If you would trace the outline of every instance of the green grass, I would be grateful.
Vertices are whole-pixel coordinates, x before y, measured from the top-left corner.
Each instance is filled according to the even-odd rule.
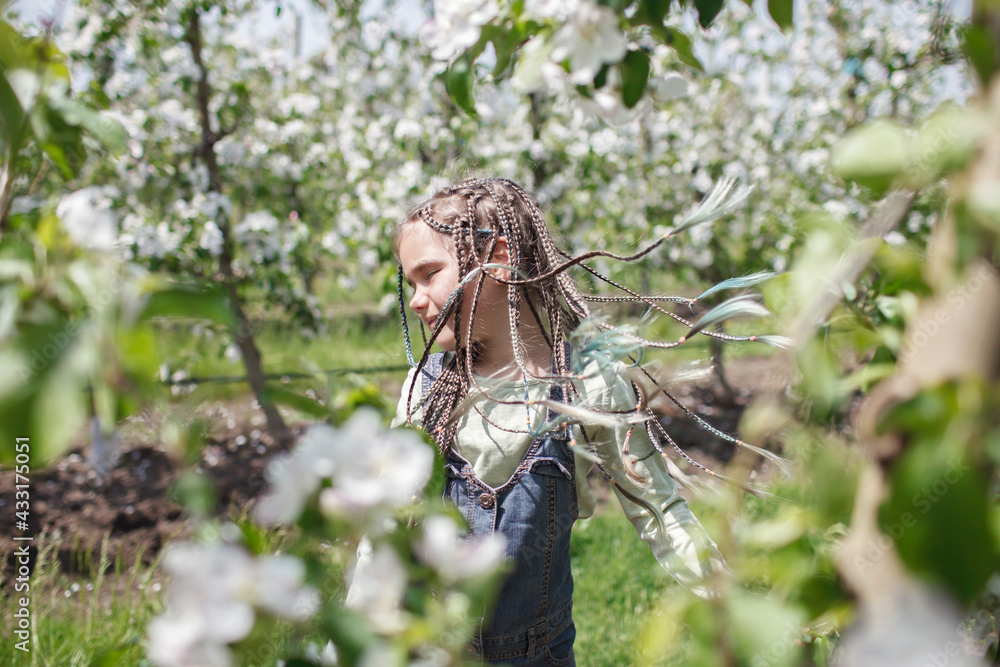
[[[652,660],[640,658],[643,633],[648,623],[653,622],[662,598],[679,592],[679,587],[655,560],[646,544],[640,540],[614,500],[613,501],[591,519],[578,522],[574,528],[571,549],[573,560],[574,592],[574,618],[577,629],[576,657],[579,667],[603,667],[638,664],[649,665],[677,665],[667,658]]]
[[[313,375],[303,379],[291,377],[273,381],[300,393],[311,387],[320,391],[341,385],[350,374],[345,372],[325,373],[321,371],[355,369],[359,378],[399,386],[407,371],[371,372],[371,369],[407,365],[399,324],[394,320],[366,323],[361,318],[345,317],[330,321],[323,333],[310,337],[303,335],[301,331],[278,322],[263,322],[255,329],[255,341],[261,353],[264,372],[277,375],[303,373]],[[182,370],[193,378],[243,378],[246,374],[242,359],[228,359],[225,353],[231,342],[227,335],[215,332],[195,332],[189,324],[159,324],[158,339],[161,357],[171,370]],[[249,385],[244,381],[208,380],[197,385],[198,399],[238,399],[249,395]],[[184,394],[165,388],[157,400],[170,401]]]
[[[91,577],[72,578],[62,573],[53,558],[54,544],[44,550],[31,580],[31,611],[34,623],[30,655],[15,650],[10,640],[0,646],[0,663],[22,667],[84,667],[92,665],[145,665],[142,646],[146,623],[162,609],[162,592],[158,583],[163,577],[154,569],[135,564],[116,563],[107,574],[102,574],[107,558],[93,565]],[[636,664],[638,645],[644,626],[655,612],[660,596],[677,588],[652,557],[651,553],[614,503],[592,519],[579,522],[574,529],[572,545],[575,585],[574,612],[578,633],[576,650],[579,667],[601,667]],[[253,644],[279,650],[286,642],[288,627],[273,624],[264,630],[266,637],[256,636]],[[0,604],[5,609],[14,609],[13,591],[0,587]],[[262,663],[244,654],[237,664],[254,667]]]
[[[0,663],[17,667],[80,667],[94,665],[138,665],[143,663],[141,643],[146,622],[162,608],[155,568],[143,567],[138,556],[133,563],[116,562],[112,565],[107,556],[107,541],[97,562],[91,564],[89,577],[70,577],[63,573],[54,555],[59,543],[43,541],[34,570],[28,582],[30,590],[18,592],[6,581],[0,588],[0,605],[11,614],[4,614],[5,640],[0,647]],[[32,623],[29,653],[16,649],[12,623],[12,614],[21,596],[27,596]]]

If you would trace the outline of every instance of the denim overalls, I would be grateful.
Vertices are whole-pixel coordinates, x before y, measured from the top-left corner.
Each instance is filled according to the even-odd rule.
[[[493,613],[483,629],[472,641],[472,650],[487,663],[517,666],[576,665],[572,648],[576,633],[572,618],[572,599],[573,585],[570,564],[570,530],[578,514],[574,456],[565,440],[551,434],[534,440],[510,480],[495,489],[478,480],[470,463],[452,451],[448,454],[444,494],[464,513],[471,535],[484,535],[499,532],[507,539],[505,557],[510,569],[499,593]],[[441,371],[443,353],[434,353],[429,358],[421,381],[424,394]],[[554,386],[550,395],[553,400],[561,400],[561,387]],[[556,416],[550,411],[548,420]]]

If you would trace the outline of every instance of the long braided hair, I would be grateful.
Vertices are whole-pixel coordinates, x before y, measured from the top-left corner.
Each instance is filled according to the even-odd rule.
[[[466,401],[473,389],[480,391],[472,371],[479,352],[475,343],[463,345],[462,340],[471,341],[476,312],[488,269],[498,267],[490,262],[500,236],[507,239],[511,278],[489,277],[507,286],[507,307],[515,361],[523,378],[535,378],[559,385],[567,407],[579,395],[571,380],[579,377],[580,359],[571,364],[567,344],[583,322],[591,322],[605,335],[599,336],[605,348],[616,345],[631,350],[623,355],[700,427],[732,443],[752,449],[784,468],[784,461],[772,453],[750,445],[716,429],[680,403],[639,364],[634,353],[636,347],[672,348],[698,332],[728,341],[758,341],[779,347],[788,341],[777,336],[732,336],[708,327],[738,314],[762,314],[744,297],[737,297],[706,313],[695,323],[662,307],[658,302],[680,302],[691,307],[701,298],[721,290],[750,286],[771,276],[764,273],[724,281],[696,298],[642,295],[602,275],[584,262],[598,256],[630,262],[649,254],[672,235],[697,224],[714,220],[742,203],[750,191],[743,189],[728,197],[733,182],[725,182],[716,187],[706,200],[667,234],[632,256],[620,256],[603,250],[573,256],[557,247],[536,201],[513,181],[501,178],[469,178],[439,191],[398,223],[392,235],[392,250],[398,258],[401,235],[411,225],[424,224],[452,241],[458,266],[459,284],[438,316],[429,338],[421,322],[423,351],[416,360],[406,319],[402,266],[398,268],[398,294],[408,361],[417,369],[405,403],[408,422],[415,408],[413,396],[438,334],[451,319],[456,341],[456,353],[422,396],[418,389],[423,427],[443,453],[453,447],[461,411],[478,408]],[[637,302],[692,329],[678,341],[650,341],[631,331],[620,330],[592,316],[589,302]],[[552,373],[540,376],[530,372],[525,359],[520,319],[523,304],[529,310],[552,354]],[[668,443],[688,464],[715,475],[680,449],[646,405],[642,389],[633,383],[638,403],[632,415],[616,415],[623,420],[644,424],[653,446],[666,459],[661,443]],[[578,289],[567,269],[577,266],[625,294],[618,296],[585,295]],[[566,407],[561,422],[548,428],[561,428],[597,413],[588,406],[574,411]],[[464,331],[460,319],[467,284],[475,285]],[[524,401],[501,401],[509,403],[529,403],[527,396]],[[602,345],[588,347],[591,354]],[[511,430],[489,422],[502,430]]]
[[[562,259],[535,200],[510,179],[469,179],[441,190],[400,222],[393,233],[393,250],[397,255],[400,237],[409,224],[423,224],[452,239],[461,280],[474,283],[470,315],[463,331],[459,320],[465,291],[459,287],[439,317],[418,361],[412,360],[412,348],[407,330],[407,347],[418,378],[429,357],[432,342],[449,319],[454,323],[456,350],[453,361],[442,369],[421,404],[423,429],[431,434],[441,451],[447,451],[454,441],[457,423],[453,416],[458,405],[467,397],[474,382],[473,368],[478,352],[476,345],[463,345],[462,340],[470,340],[489,261],[501,236],[506,238],[513,273],[525,281],[507,285],[507,304],[515,361],[524,377],[538,377],[527,369],[520,323],[522,305],[526,306],[540,329],[546,344],[553,352],[553,373],[547,379],[568,383],[570,372],[565,344],[572,333],[591,312],[586,300],[565,271],[553,274],[552,270],[562,264]],[[407,415],[412,413],[413,386],[407,399]],[[403,308],[402,275],[400,270],[400,304]]]

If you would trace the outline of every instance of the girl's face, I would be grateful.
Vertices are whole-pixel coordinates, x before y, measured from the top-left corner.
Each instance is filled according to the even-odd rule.
[[[399,259],[406,281],[415,291],[408,304],[429,329],[433,330],[449,299],[460,283],[459,269],[452,241],[421,222],[414,222],[406,225],[399,238]],[[493,322],[499,314],[507,314],[505,309],[496,307],[502,301],[505,288],[495,281],[487,279],[480,296],[473,334],[474,341],[488,338],[499,322]],[[445,322],[436,340],[442,349],[453,352],[456,348],[453,313]],[[473,279],[464,289],[462,308],[460,320],[463,336],[463,347],[466,342],[464,338],[477,280]]]

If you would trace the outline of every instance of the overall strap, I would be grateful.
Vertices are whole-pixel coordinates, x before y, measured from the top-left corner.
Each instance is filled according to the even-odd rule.
[[[444,352],[437,352],[429,355],[427,362],[422,370],[420,379],[421,383],[421,399],[428,393],[434,381],[440,376],[443,366],[443,362]]]

